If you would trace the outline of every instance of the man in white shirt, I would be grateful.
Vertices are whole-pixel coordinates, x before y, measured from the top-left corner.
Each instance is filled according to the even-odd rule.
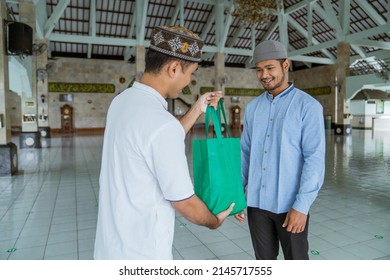
[[[172,246],[174,231],[175,210],[192,222],[213,229],[218,228],[232,210],[233,204],[226,210],[216,215],[212,214],[207,207],[194,193],[192,181],[189,173],[185,151],[185,136],[197,119],[206,109],[207,105],[215,105],[221,96],[221,92],[210,92],[201,96],[180,121],[167,111],[167,98],[177,98],[183,88],[189,84],[192,73],[196,70],[201,59],[202,40],[186,28],[174,27],[156,27],[152,33],[151,44],[145,59],[145,71],[139,82],[124,91],[113,100],[108,111],[104,139],[100,179],[98,222],[95,243],[94,259],[172,259]]]

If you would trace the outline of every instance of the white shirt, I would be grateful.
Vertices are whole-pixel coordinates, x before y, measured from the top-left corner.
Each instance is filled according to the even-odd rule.
[[[172,259],[172,246],[174,231],[175,210],[169,201],[178,201],[191,197],[194,193],[193,186],[188,168],[184,145],[185,131],[179,121],[167,111],[167,102],[156,90],[140,83],[135,82],[133,86],[114,98],[108,111],[104,138],[100,180],[98,222],[95,243],[94,259]]]

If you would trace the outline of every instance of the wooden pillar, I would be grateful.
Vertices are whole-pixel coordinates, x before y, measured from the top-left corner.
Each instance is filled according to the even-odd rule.
[[[215,55],[214,59],[215,61],[215,80],[214,89],[217,90],[221,90],[223,91],[225,86],[224,86],[227,81],[226,82],[225,65],[225,57],[224,53],[217,52]]]
[[[346,99],[347,92],[346,83],[346,79],[349,75],[350,49],[350,44],[347,42],[340,42],[337,46],[337,62],[335,66],[336,79],[335,102],[335,134],[340,135],[348,135],[352,133],[352,128],[350,122],[350,114],[349,107],[348,103]]]
[[[144,46],[136,46],[136,58],[135,56],[136,61],[135,65],[136,71],[136,80],[139,81],[145,69],[145,59],[146,51]]]

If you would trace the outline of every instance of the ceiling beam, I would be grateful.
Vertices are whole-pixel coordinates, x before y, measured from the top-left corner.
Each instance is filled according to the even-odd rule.
[[[36,26],[36,39],[44,39],[44,27],[46,22],[47,16],[46,1],[44,0],[38,0],[35,5],[35,10],[36,16],[35,14]]]
[[[131,21],[127,38],[132,38],[134,33],[136,21],[136,16],[134,16],[135,12],[135,4],[132,12]],[[124,54],[124,60],[127,61],[129,60],[134,53],[134,49],[132,48],[133,47],[128,45],[128,46],[125,47]]]
[[[188,0],[189,2],[202,3],[202,4],[215,5],[217,0]],[[232,0],[225,0],[229,2]]]
[[[333,47],[337,45],[338,41],[339,40],[335,39],[333,40],[321,43],[318,42],[313,44],[311,47],[308,47],[300,49],[295,50],[290,52],[290,56],[295,56],[302,55],[313,52],[322,51],[325,49]],[[333,55],[331,55],[330,58],[333,58]]]
[[[136,36],[138,44],[139,45],[143,45],[145,38],[145,34],[146,16],[148,4],[148,0],[136,0],[136,27],[137,33],[136,31]]]
[[[253,60],[253,56],[254,50],[256,46],[256,39],[255,28],[253,24],[251,27],[251,54],[249,58],[245,64],[245,67],[248,68],[252,67],[254,65]]]
[[[279,39],[281,43],[287,47],[288,47],[288,15],[284,15],[283,8],[280,13],[278,15],[279,36]]]
[[[321,2],[325,2],[325,10],[321,8],[318,4],[318,3],[313,4],[313,7],[318,14],[323,18],[328,25],[334,29],[335,33],[335,37],[340,41],[341,41],[345,40],[345,36],[349,33],[344,34],[338,19],[337,18],[331,5],[330,1],[324,0]],[[366,56],[364,51],[360,48],[356,46],[352,47],[361,57],[365,57]]]
[[[387,14],[387,23],[390,23],[390,1],[387,1],[387,8],[386,6]]]
[[[376,57],[378,59],[384,60],[388,60],[389,58],[389,51],[387,50],[379,50],[369,53],[370,57]],[[350,64],[351,64],[355,61],[361,59],[361,57],[357,56],[352,56],[350,60]]]
[[[285,15],[293,13],[303,8],[307,7],[307,6],[316,2],[320,0],[307,0],[305,1],[301,1],[293,5],[286,9],[285,9],[284,13],[287,14]]]
[[[179,0],[176,4],[174,11],[171,18],[170,23],[169,25],[171,26],[175,25],[175,23],[178,17],[180,10],[181,6]]]
[[[262,38],[257,38],[257,40],[258,42],[262,40],[268,40],[278,27],[278,22],[276,21],[274,22],[273,22]]]
[[[50,17],[46,22],[46,23],[44,27],[44,36],[47,40],[49,38],[55,26],[58,22],[60,18],[63,14],[70,1],[71,0],[60,0],[57,5],[54,9],[53,12]]]
[[[307,8],[307,43],[307,47],[310,47],[313,43],[313,23],[312,25],[313,19],[313,5],[311,4],[309,4]]]
[[[233,23],[233,18],[232,14],[234,10],[234,6],[232,3],[228,9],[228,12],[226,16],[225,17],[224,27],[222,36],[221,40],[222,39],[223,46],[225,46],[227,41],[228,34],[231,27],[232,21]]]
[[[339,1],[338,6],[338,17],[331,1],[321,0],[303,0],[282,11],[282,16],[278,15],[278,20],[271,24],[266,33],[260,38],[255,36],[255,28],[252,28],[251,38],[252,42],[251,49],[235,49],[234,47],[239,39],[246,29],[245,25],[240,25],[233,34],[233,38],[226,44],[233,19],[231,15],[234,10],[234,0],[178,0],[170,21],[174,24],[180,16],[180,22],[184,24],[184,7],[186,2],[192,2],[210,5],[212,10],[202,30],[201,38],[205,38],[215,24],[217,37],[215,42],[216,46],[207,45],[203,48],[207,55],[211,55],[217,51],[229,54],[252,57],[254,47],[259,40],[269,39],[278,27],[281,42],[288,41],[287,26],[289,24],[300,32],[307,40],[307,47],[295,50],[290,49],[289,54],[292,60],[300,60],[306,62],[327,64],[334,60],[333,55],[325,49],[334,47],[341,41],[346,41],[350,43],[352,48],[362,57],[367,56],[362,47],[368,47],[382,49],[388,52],[390,42],[372,40],[374,35],[388,33],[390,29],[390,11],[385,19],[376,11],[368,0],[354,0],[378,26],[361,32],[350,34],[350,18],[351,0]],[[148,0],[135,0],[135,7],[129,32],[129,38],[96,37],[96,0],[91,0],[90,23],[89,36],[76,36],[52,33],[56,25],[69,4],[71,0],[59,0],[49,20],[43,21],[47,16],[37,15],[36,29],[37,38],[42,37],[52,41],[67,42],[89,44],[88,53],[90,58],[93,44],[119,46],[126,46],[125,59],[132,53],[131,47],[139,45],[148,47],[150,43],[145,37],[146,15]],[[315,38],[314,30],[309,27],[307,31],[292,18],[291,14],[301,9],[306,9],[308,17],[308,26],[312,25],[313,20],[312,16],[315,11],[334,31],[336,39],[326,42],[320,43]],[[46,11],[46,9],[41,9],[46,0],[29,0],[34,3],[38,11]],[[321,58],[317,57],[309,58],[308,53],[322,51],[328,58]],[[19,4],[17,0],[5,0],[10,4]],[[390,3],[388,2],[386,8],[389,9]],[[136,33],[136,40],[132,39]]]
[[[94,36],[76,35],[60,34],[56,33],[52,33],[49,38],[51,41],[71,43],[90,44],[106,45],[115,46],[134,46],[139,45],[136,39],[124,38],[102,37]],[[149,45],[148,41],[144,41],[143,45],[145,46],[149,46]]]
[[[355,1],[373,21],[378,25],[382,25],[386,24],[386,22],[382,17],[382,16],[378,14],[376,10],[365,0],[355,0]],[[387,14],[389,14],[389,9],[388,12]],[[389,1],[388,3],[390,3]]]
[[[225,5],[224,1],[219,0],[216,6],[215,5],[216,13],[215,21],[216,29],[216,45],[220,51],[218,52],[223,52],[227,39],[229,30],[231,26],[231,24],[233,20],[232,15],[233,10],[234,12],[234,6],[232,3],[228,8],[229,10],[226,16],[225,13]]]
[[[361,39],[351,42],[351,44],[352,44],[360,46],[370,47],[387,50],[390,50],[390,42],[378,41],[366,39]]]
[[[325,48],[321,48],[319,49],[315,47],[319,44],[321,43],[317,40],[318,39],[312,38],[311,42],[310,47],[304,48],[305,50],[305,52],[301,52],[300,54],[306,54],[311,52],[320,51],[326,56],[329,58],[334,58],[334,56]],[[292,25],[298,32],[306,38],[308,38],[308,32],[297,22],[290,16],[288,16],[288,23]],[[304,49],[299,49],[302,50]],[[295,50],[298,51],[300,50]]]
[[[200,33],[200,38],[205,38],[208,33],[211,29],[213,23],[214,23],[216,15],[216,10],[215,6],[214,6],[209,16],[201,34]]]
[[[96,35],[96,0],[90,0],[90,12],[89,31],[89,35],[93,37],[97,36]],[[87,57],[90,58],[91,58],[92,54],[92,44],[88,44]]]
[[[236,44],[239,39],[239,38],[245,31],[247,27],[248,26],[242,25],[240,25],[239,28],[236,29],[232,35],[233,36],[231,40],[230,40],[228,45],[226,46],[231,47],[232,47]]]
[[[324,7],[324,9],[323,9],[316,3],[314,7],[318,13],[322,16],[329,26],[333,28],[335,33],[336,38],[340,41],[342,40],[342,30],[338,19],[332,6],[332,5],[331,1],[327,0],[323,0],[321,1]]]
[[[347,41],[351,43],[352,43],[357,40],[365,38],[370,37],[383,33],[388,33],[390,29],[390,23],[386,23],[386,24],[369,29],[355,33],[347,35],[346,38]]]
[[[348,33],[349,35],[350,19],[350,4],[351,6],[350,0],[339,1],[339,19],[343,36],[346,36]]]
[[[294,56],[290,55],[289,56],[289,60],[296,61],[312,63],[323,64],[333,64],[336,62],[335,59],[325,58],[309,56],[299,55]]]

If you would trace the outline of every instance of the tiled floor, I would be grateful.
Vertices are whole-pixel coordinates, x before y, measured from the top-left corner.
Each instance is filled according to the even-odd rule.
[[[41,259],[92,259],[97,210],[98,185],[102,140],[102,136],[78,136],[76,137],[56,137],[44,140],[42,149],[18,149],[19,159],[19,174],[11,177],[0,177],[0,260],[22,259],[26,260]],[[390,133],[354,130],[352,136],[344,137],[336,136],[328,129],[327,142],[326,181],[312,208],[309,231],[310,259],[354,260],[390,259]],[[247,223],[239,224],[232,216],[217,230],[210,230],[190,223],[181,216],[177,216],[174,244],[174,259],[254,259]],[[15,144],[19,143],[19,138],[12,138]],[[189,163],[192,155],[188,151]],[[189,140],[187,150],[191,150]]]

